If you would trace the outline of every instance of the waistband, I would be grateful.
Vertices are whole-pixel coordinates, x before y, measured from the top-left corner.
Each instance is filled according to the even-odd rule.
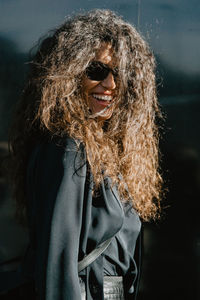
[[[103,281],[104,300],[124,300],[124,292],[123,281],[123,277],[119,276],[104,276]],[[81,296],[81,300],[85,300],[86,298],[85,283],[80,277]]]

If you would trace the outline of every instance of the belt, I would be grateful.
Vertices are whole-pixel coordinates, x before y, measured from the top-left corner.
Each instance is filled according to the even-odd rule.
[[[119,276],[104,276],[103,283],[104,296],[104,300],[124,300],[124,294],[123,281],[123,277]],[[86,300],[86,295],[85,284],[84,280],[80,277],[79,278],[81,290],[81,300]]]
[[[93,262],[107,249],[111,242],[113,238],[112,236],[111,238],[110,238],[102,243],[96,248],[86,256],[80,261],[78,263],[78,271],[79,273],[89,265]]]

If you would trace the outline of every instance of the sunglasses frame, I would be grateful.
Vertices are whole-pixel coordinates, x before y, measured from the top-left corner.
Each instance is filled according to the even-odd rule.
[[[107,78],[108,74],[111,72],[115,78],[118,76],[118,68],[113,68],[115,69],[110,68],[107,64],[105,64],[100,61],[91,61],[89,65],[86,69],[85,72],[87,77],[91,80],[98,81],[102,81]]]

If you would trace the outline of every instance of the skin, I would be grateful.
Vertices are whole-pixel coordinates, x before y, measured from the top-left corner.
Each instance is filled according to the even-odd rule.
[[[98,116],[98,120],[105,120],[109,119],[112,115],[114,109],[114,105],[116,94],[116,83],[112,73],[110,72],[107,77],[103,80],[101,81],[97,81],[91,80],[85,76],[83,80],[83,91],[85,95],[87,104],[91,110],[92,114],[98,113],[105,109],[107,106],[108,108],[102,115]],[[113,51],[110,44],[103,43],[101,47],[97,52],[96,54],[95,61],[99,61],[103,63],[108,65],[110,68],[114,68],[114,64]],[[112,98],[111,102],[109,101],[103,101],[97,100],[94,96],[93,98],[94,93],[96,95],[103,96],[107,95],[112,97]],[[111,103],[112,103],[113,104],[109,107],[108,107]]]

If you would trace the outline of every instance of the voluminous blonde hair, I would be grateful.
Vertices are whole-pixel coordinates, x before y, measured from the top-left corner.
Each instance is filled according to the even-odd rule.
[[[22,210],[26,203],[24,181],[28,158],[32,147],[41,139],[47,136],[61,136],[69,135],[84,144],[89,165],[97,188],[105,175],[112,179],[113,184],[117,184],[122,199],[132,201],[133,205],[143,220],[154,218],[158,215],[162,181],[158,169],[158,131],[156,123],[156,118],[160,113],[157,101],[154,70],[155,66],[154,58],[147,44],[134,27],[109,10],[95,10],[68,19],[65,23],[51,33],[41,44],[32,62],[29,77],[19,104],[11,136],[11,147],[13,162],[15,189],[18,206]],[[108,43],[112,46],[113,54],[116,59],[119,72],[117,82],[117,97],[112,117],[103,124],[96,118],[90,118],[91,113],[83,98],[84,97],[81,83],[87,67],[103,43]]]

